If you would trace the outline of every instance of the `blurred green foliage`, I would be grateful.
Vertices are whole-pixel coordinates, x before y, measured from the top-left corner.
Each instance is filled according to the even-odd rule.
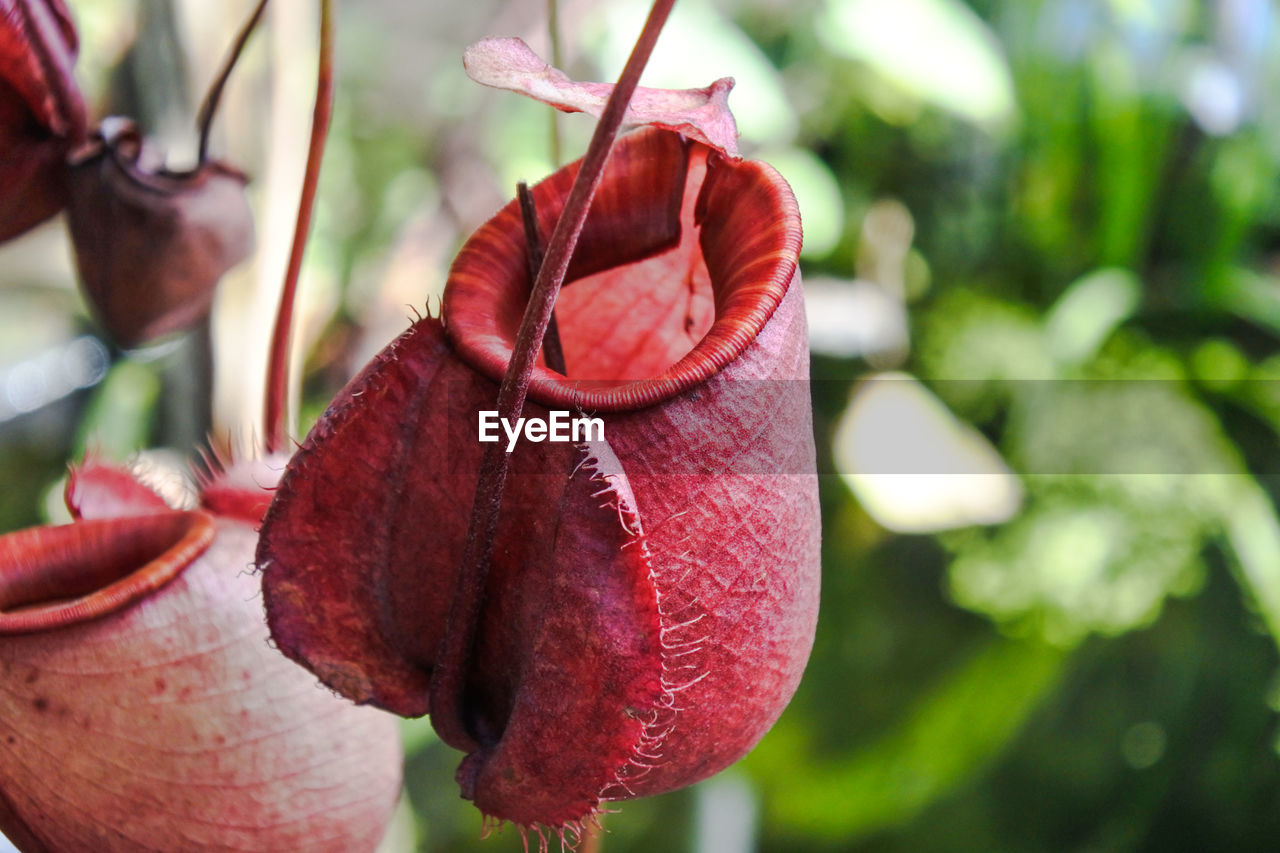
[[[905,538],[870,527],[847,492],[831,487],[824,618],[807,681],[782,722],[746,762],[764,791],[763,849],[872,850],[1271,849],[1280,787],[1275,742],[1276,615],[1275,410],[1259,401],[1274,395],[1276,193],[1277,113],[1264,81],[1280,59],[1272,3],[1080,2],[971,3],[1014,85],[1013,113],[995,127],[935,89],[881,66],[905,55],[865,48],[807,55],[805,81],[858,79],[857,92],[899,81],[890,96],[818,99],[809,140],[837,174],[852,218],[868,198],[898,197],[914,216],[917,248],[931,269],[931,289],[910,304],[912,355],[903,366],[926,381],[957,415],[982,429],[1021,478],[1027,494],[1021,511],[1005,524]],[[836,419],[844,398],[837,382],[871,365],[817,358],[820,419]],[[853,234],[814,267],[847,278],[862,244]],[[809,34],[773,35],[774,56],[786,70],[813,46]],[[872,5],[831,0],[823,14],[867,16]],[[959,3],[936,3],[939,14],[964,15]],[[981,618],[961,623],[948,608],[961,608]]]
[[[980,429],[1023,483],[1022,509],[1004,524],[901,535],[877,523],[840,476],[823,476],[825,598],[813,659],[796,699],[773,731],[727,779],[747,786],[749,805],[725,815],[715,779],[693,790],[626,804],[606,819],[605,850],[721,851],[702,831],[719,820],[742,820],[759,851],[1271,850],[1280,831],[1277,646],[1280,641],[1280,466],[1276,449],[1280,423],[1280,106],[1270,85],[1280,67],[1280,13],[1274,0],[718,0],[681,0],[645,82],[694,87],[733,74],[746,154],[772,160],[796,186],[806,224],[805,276],[846,283],[878,275],[868,213],[885,198],[903,203],[912,226],[895,280],[874,282],[905,308],[911,342],[897,362],[816,351],[814,399],[821,469],[835,472],[831,440],[860,377],[889,365],[922,379],[957,418]],[[466,84],[456,57],[496,21],[537,32],[537,14],[518,4],[476,3],[448,12],[385,0],[342,8],[342,82],[312,261],[343,286],[305,376],[304,414],[312,420],[360,361],[389,338],[374,309],[390,305],[394,326],[437,291],[452,250],[522,178],[535,180],[552,167],[547,110]],[[151,411],[159,394],[155,369],[123,357],[94,394],[0,424],[3,529],[34,523],[46,489],[95,423],[117,453],[174,440]],[[515,830],[479,842],[479,818],[451,782],[457,758],[419,721],[407,723],[407,791],[422,851],[520,850]],[[565,25],[575,75],[602,79],[617,73],[645,2],[600,0]],[[85,2],[87,45],[121,3]],[[561,117],[568,157],[580,151],[590,124]],[[33,276],[9,273],[0,292],[11,308]],[[412,274],[410,294],[385,284],[405,264]],[[71,313],[61,297],[45,315]]]

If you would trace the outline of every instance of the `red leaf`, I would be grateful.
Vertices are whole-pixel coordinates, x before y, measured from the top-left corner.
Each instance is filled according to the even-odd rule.
[[[481,84],[520,93],[566,112],[584,112],[599,118],[614,84],[572,81],[566,74],[543,61],[520,38],[489,38],[472,45],[464,52],[463,63],[468,77]],[[737,148],[738,130],[726,100],[734,84],[733,78],[721,78],[705,88],[678,90],[637,87],[624,118],[624,124],[649,125],[673,131],[709,146],[734,159],[739,157]]]
[[[811,645],[817,609],[819,523],[808,383],[808,355],[797,264],[801,229],[793,197],[776,172],[758,162],[732,162],[664,131],[647,130],[619,139],[592,208],[571,276],[557,309],[570,378],[537,368],[524,416],[546,418],[550,408],[604,413],[606,444],[521,443],[515,447],[462,703],[465,728],[478,745],[458,771],[463,790],[486,813],[527,825],[572,826],[599,808],[600,801],[671,790],[706,777],[740,758],[773,723],[796,687]],[[262,527],[258,553],[271,632],[279,647],[345,695],[408,715],[428,713],[433,662],[451,623],[453,593],[481,455],[477,410],[490,409],[530,290],[522,225],[514,200],[467,241],[451,269],[441,319],[422,319],[378,356],[335,400],[290,463]],[[575,165],[533,188],[543,226],[559,216]]]

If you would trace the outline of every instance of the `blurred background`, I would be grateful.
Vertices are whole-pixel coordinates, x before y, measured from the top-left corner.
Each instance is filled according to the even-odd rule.
[[[787,713],[753,753],[736,767],[690,790],[622,805],[605,819],[604,851],[1271,850],[1280,834],[1277,643],[1280,638],[1280,353],[1280,114],[1278,4],[1263,0],[680,0],[644,82],[692,88],[731,75],[745,155],[770,161],[793,183],[802,211],[825,536],[823,609],[810,669]],[[454,4],[370,0],[340,5],[338,102],[303,284],[303,332],[297,336],[300,437],[348,377],[438,297],[458,244],[515,191],[583,152],[593,122],[470,83],[460,69],[462,48],[485,36],[519,35],[549,58],[547,0]],[[266,342],[288,244],[313,93],[315,3],[278,0],[230,86],[212,150],[251,173],[260,251],[223,283],[212,323],[176,340],[128,353],[112,348],[92,325],[77,294],[60,219],[0,250],[0,531],[57,519],[64,466],[91,448],[110,457],[189,458],[201,442],[244,453],[257,437]],[[181,166],[195,155],[194,108],[250,1],[72,0],[83,40],[78,75],[98,114],[133,114]],[[458,757],[417,720],[406,724],[407,796],[387,850],[521,850],[513,829],[480,842],[480,818],[452,782]],[[636,0],[560,0],[561,63],[577,79],[613,79],[648,7]]]

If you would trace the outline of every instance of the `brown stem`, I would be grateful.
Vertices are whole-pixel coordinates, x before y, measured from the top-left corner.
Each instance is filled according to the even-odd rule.
[[[318,74],[317,87],[308,152],[293,241],[270,347],[265,401],[264,446],[267,453],[278,451],[286,442],[286,412],[288,400],[288,378],[289,356],[296,290],[309,233],[323,155],[333,108],[333,25],[331,0],[321,0]]]
[[[647,21],[602,114],[551,239],[517,335],[512,356],[498,394],[498,416],[512,419],[523,407],[533,369],[558,295],[613,143],[639,79],[675,0],[655,0]],[[469,526],[447,624],[431,679],[430,699],[432,724],[442,740],[460,750],[473,751],[479,745],[465,720],[465,675],[474,644],[508,467],[507,454],[499,443],[485,446]]]
[[[219,72],[215,77],[208,90],[198,112],[196,121],[199,134],[198,163],[202,165],[206,162],[211,128],[226,84],[248,41],[262,19],[268,0],[260,0],[239,32]]]
[[[535,282],[542,265],[545,253],[539,232],[536,203],[532,192],[525,181],[519,181],[517,187],[517,196],[519,200],[526,240],[526,252],[530,273],[530,283]],[[555,314],[553,310],[546,332],[542,349],[548,367],[564,376],[568,375]]]

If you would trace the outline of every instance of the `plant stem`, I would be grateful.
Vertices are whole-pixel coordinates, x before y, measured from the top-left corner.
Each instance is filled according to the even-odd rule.
[[[260,0],[239,32],[219,72],[215,77],[208,90],[198,112],[196,121],[199,134],[198,164],[203,165],[207,159],[210,132],[225,86],[249,39],[262,19],[268,0]]]
[[[655,0],[638,40],[603,111],[551,239],[517,335],[511,359],[499,391],[497,406],[500,416],[512,418],[523,409],[530,379],[555,303],[611,149],[632,95],[675,0]],[[430,698],[432,724],[442,740],[456,748],[472,752],[479,745],[464,720],[466,669],[473,649],[508,468],[508,457],[499,442],[485,446],[469,526],[446,628],[436,659],[431,681]]]
[[[264,449],[268,454],[279,450],[286,442],[286,414],[289,392],[288,387],[289,357],[296,290],[309,233],[323,155],[333,108],[334,87],[333,74],[333,25],[332,0],[321,0],[318,72],[317,86],[310,138],[295,230],[270,348],[265,396]]]
[[[597,815],[595,824],[587,821],[581,843],[578,849],[578,853],[601,853],[603,848],[604,830],[602,823],[603,815]]]
[[[531,283],[536,281],[544,259],[545,254],[539,233],[536,203],[532,192],[524,181],[520,181],[517,186],[517,195],[519,200],[526,239],[526,253],[528,257]],[[543,353],[548,367],[566,377],[568,375],[554,311],[551,316],[543,343]]]
[[[549,40],[552,66],[559,69],[563,69],[563,63],[558,0],[547,0]],[[550,126],[550,155],[553,166],[557,168],[561,165],[562,151],[563,146],[559,120],[560,114],[558,110],[551,110],[549,114]]]

